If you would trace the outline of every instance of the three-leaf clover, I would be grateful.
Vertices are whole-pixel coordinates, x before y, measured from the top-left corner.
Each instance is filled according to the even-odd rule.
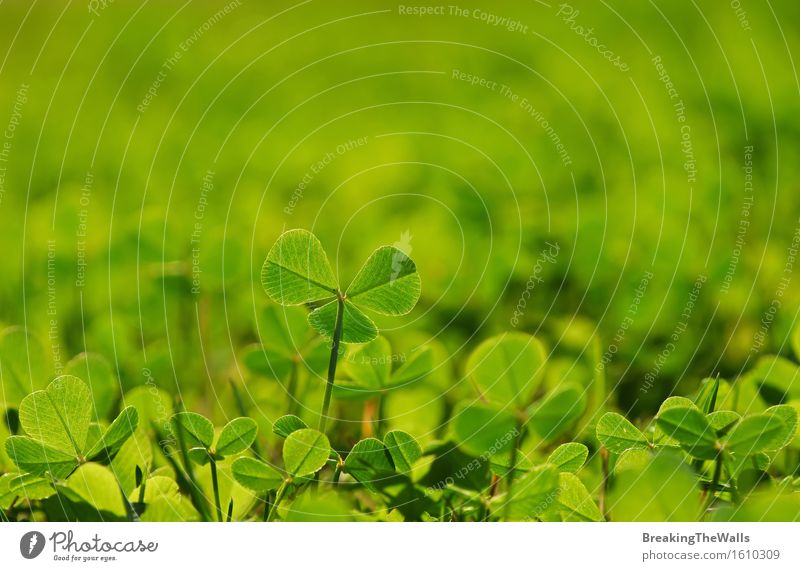
[[[19,411],[20,424],[27,436],[10,436],[6,442],[6,449],[9,456],[22,471],[37,475],[49,474],[55,478],[64,478],[80,465],[88,461],[110,461],[124,443],[134,432],[138,423],[138,413],[134,407],[126,407],[104,432],[98,424],[92,423],[93,407],[92,395],[88,386],[76,376],[63,375],[51,382],[45,390],[36,391],[25,397],[20,404]]]
[[[383,246],[374,251],[361,268],[349,286],[344,290],[335,277],[327,256],[318,239],[307,230],[295,229],[282,234],[269,252],[261,272],[262,284],[268,295],[276,302],[288,306],[315,303],[320,304],[309,316],[309,322],[324,338],[333,339],[339,328],[341,343],[363,343],[374,339],[378,333],[376,326],[362,310],[368,310],[382,315],[399,316],[409,313],[415,306],[421,291],[420,279],[413,261],[402,251],[392,246]]]

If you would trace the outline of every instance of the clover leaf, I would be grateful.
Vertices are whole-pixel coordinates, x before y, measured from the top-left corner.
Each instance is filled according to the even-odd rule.
[[[295,229],[282,234],[269,252],[261,272],[261,282],[268,295],[280,305],[301,305],[315,302],[321,305],[309,315],[309,322],[324,338],[331,339],[336,335],[337,322],[341,319],[341,343],[363,343],[374,339],[378,332],[373,322],[361,309],[369,310],[382,315],[398,316],[410,313],[419,298],[421,286],[414,262],[403,251],[391,246],[380,247],[369,257],[347,289],[342,289],[334,275],[326,254],[319,241],[310,231]]]
[[[329,367],[319,426],[320,431],[325,431],[334,383],[340,343],[367,343],[379,335],[375,325],[362,309],[385,315],[396,316],[407,314],[412,310],[420,296],[421,286],[414,262],[402,251],[392,246],[381,246],[368,258],[347,289],[343,289],[334,275],[321,243],[312,233],[300,228],[283,233],[270,250],[261,271],[261,282],[267,294],[278,303],[286,306],[313,304],[317,307],[308,316],[309,322],[320,335],[331,341]]]
[[[48,473],[55,478],[64,478],[80,465],[88,461],[110,461],[138,426],[138,413],[134,407],[126,407],[105,431],[91,421],[94,410],[91,390],[83,381],[73,375],[64,375],[57,378],[43,390],[34,392],[24,398],[20,404],[19,411],[20,424],[27,436],[10,436],[6,442],[6,449],[9,456],[19,468],[31,474],[42,475]]]

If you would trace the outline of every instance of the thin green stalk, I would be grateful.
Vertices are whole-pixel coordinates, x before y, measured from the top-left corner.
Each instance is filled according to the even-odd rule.
[[[229,502],[228,507],[226,519],[226,522],[231,522],[232,520],[233,511],[234,505],[233,499],[232,498]]]
[[[267,491],[264,496],[264,501],[265,507],[264,505],[263,519],[262,521],[266,522],[269,514],[272,503],[272,491]]]
[[[385,398],[383,392],[377,396],[376,416],[374,420],[375,430],[375,437],[379,439],[383,439],[383,420],[385,413]]]
[[[164,456],[171,465],[176,474],[176,478],[182,476],[187,485],[193,504],[200,514],[204,521],[210,521],[207,502],[200,491],[200,488],[194,475],[193,467],[186,448],[183,429],[179,423],[175,423],[175,430],[179,449],[183,462],[183,468],[181,468],[177,461],[164,449]]]
[[[229,381],[236,405],[240,416],[244,417],[248,417],[248,412],[241,394],[234,380],[229,378]],[[262,457],[257,438],[251,443],[250,449],[259,460]]]
[[[513,441],[513,445],[510,458],[509,468],[509,472],[507,476],[508,483],[507,488],[507,500],[504,506],[504,517],[507,521],[509,518],[511,504],[513,500],[513,487],[518,453],[518,449],[521,444],[524,423],[526,422],[521,413],[517,420],[516,429],[517,433]]]
[[[322,409],[319,425],[319,431],[325,434],[333,386],[334,383],[343,324],[344,304],[344,297],[339,293],[337,313],[331,349],[327,380]]]
[[[288,481],[284,481],[279,488],[276,494],[275,500],[270,509],[266,521],[269,522],[273,521],[274,517],[279,505],[283,498],[286,492],[288,485]]]
[[[703,508],[703,516],[711,506],[715,498],[715,494],[718,487],[722,472],[723,462],[723,457],[722,453],[719,453],[716,459],[714,472],[706,501]]]
[[[606,501],[609,479],[609,451],[603,446],[600,451],[602,472],[602,480],[599,498],[599,509],[605,521],[610,521],[610,517],[606,508]]]
[[[214,497],[217,516],[217,521],[223,522],[223,515],[220,498],[216,460],[215,458],[211,457],[210,463],[210,467]]]

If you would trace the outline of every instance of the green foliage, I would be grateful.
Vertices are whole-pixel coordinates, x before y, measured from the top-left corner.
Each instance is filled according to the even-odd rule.
[[[322,433],[312,429],[299,429],[288,435],[283,447],[283,455],[284,467],[289,474],[295,477],[309,476],[320,470],[326,463],[330,454],[330,444],[327,437]]]
[[[604,415],[597,423],[596,430],[598,440],[607,448],[612,452],[620,454],[629,449],[644,449],[648,447],[648,442],[645,436],[631,423],[620,414],[609,412]]]
[[[535,393],[544,368],[546,353],[540,342],[531,336],[519,333],[504,333],[482,342],[470,355],[466,366],[467,374],[475,383],[484,397],[491,402],[501,405],[513,404],[521,410],[530,404]]]
[[[276,420],[273,425],[273,432],[279,436],[286,438],[292,433],[301,429],[308,428],[306,424],[298,417],[294,415],[285,415]]]
[[[660,412],[657,419],[658,425],[667,436],[677,441],[681,447],[697,458],[706,459],[715,459],[719,451],[715,433],[707,419],[696,407],[674,407]]]
[[[282,484],[284,479],[279,472],[270,466],[256,459],[243,457],[235,460],[232,465],[232,471],[235,478],[240,484],[251,490],[258,492],[263,492],[276,489]]]
[[[380,247],[368,258],[346,290],[342,289],[333,274],[327,255],[318,239],[306,230],[297,229],[288,231],[281,235],[269,252],[261,272],[261,282],[268,295],[280,305],[301,305],[315,302],[321,305],[309,315],[309,322],[325,339],[333,339],[339,303],[343,308],[341,343],[365,343],[375,338],[379,332],[372,321],[359,307],[383,315],[397,316],[406,314],[412,310],[420,296],[421,284],[414,262],[400,249],[389,246]]]
[[[5,443],[6,453],[21,470],[36,475],[48,474],[54,478],[64,478],[81,464],[89,460],[111,461],[124,443],[134,432],[138,423],[138,413],[132,406],[124,409],[103,433],[98,426],[91,423],[92,411],[92,396],[88,386],[75,376],[65,375],[56,379],[43,390],[34,392],[24,398],[20,404],[19,413],[20,426],[28,436],[10,436]],[[97,436],[94,440],[89,438],[93,428]]]
[[[575,442],[571,442],[559,446],[548,456],[547,463],[552,464],[562,472],[566,472],[575,473],[583,466],[587,459],[589,453],[588,449],[585,445]]]

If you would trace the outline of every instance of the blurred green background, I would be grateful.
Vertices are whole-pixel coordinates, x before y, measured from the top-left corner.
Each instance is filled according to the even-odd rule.
[[[410,318],[379,321],[396,346],[409,347],[436,338],[448,348],[440,364],[460,386],[464,355],[484,337],[513,328],[535,333],[556,355],[588,351],[592,334],[609,360],[607,375],[619,405],[646,413],[666,394],[690,390],[705,375],[734,377],[763,352],[784,354],[800,296],[790,249],[800,228],[800,84],[797,73],[798,20],[794,1],[711,2],[465,2],[424,15],[410,14],[412,5],[387,2],[3,2],[0,9],[0,249],[5,257],[0,285],[0,322],[25,326],[44,341],[46,366],[56,373],[76,352],[99,351],[114,363],[124,388],[143,384],[145,367],[160,386],[198,401],[200,410],[219,415],[217,395],[230,379],[248,385],[249,373],[236,364],[240,348],[259,339],[258,316],[267,301],[257,277],[268,248],[285,228],[306,227],[319,235],[344,283],[379,244],[401,244],[418,263],[424,295]],[[611,50],[625,70],[599,52]],[[653,390],[641,391],[650,374]],[[542,258],[556,244],[558,255]]]

